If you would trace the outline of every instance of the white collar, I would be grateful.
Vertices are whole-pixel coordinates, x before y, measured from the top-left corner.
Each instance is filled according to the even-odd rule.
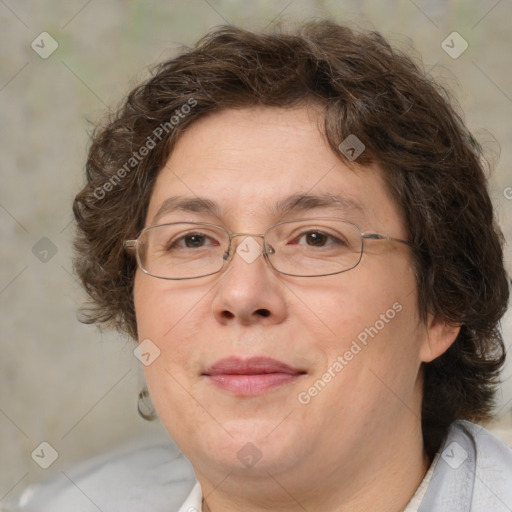
[[[180,508],[178,512],[202,512],[202,490],[199,482],[197,482],[192,489],[189,495],[183,504]]]
[[[432,478],[434,470],[441,453],[441,451],[438,451],[435,456],[426,474],[414,495],[407,506],[403,512],[417,512],[421,504],[429,484]]]

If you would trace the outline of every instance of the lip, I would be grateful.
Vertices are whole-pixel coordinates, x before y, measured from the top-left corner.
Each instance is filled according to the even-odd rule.
[[[239,396],[252,396],[261,394],[294,381],[307,372],[277,360],[265,357],[254,357],[247,359],[243,359],[235,357],[228,357],[220,360],[205,370],[202,375],[207,377],[214,385],[223,390]]]

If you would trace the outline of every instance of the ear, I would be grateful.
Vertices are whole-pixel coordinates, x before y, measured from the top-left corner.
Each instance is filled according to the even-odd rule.
[[[422,362],[430,362],[440,356],[452,345],[460,331],[460,325],[455,325],[448,323],[445,319],[429,314],[426,329],[426,335],[421,346],[420,356]]]

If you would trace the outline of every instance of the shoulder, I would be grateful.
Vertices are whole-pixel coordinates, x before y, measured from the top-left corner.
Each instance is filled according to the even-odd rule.
[[[419,512],[440,512],[456,510],[462,512],[509,512],[512,508],[512,450],[481,426],[467,421],[460,420],[453,423],[449,430],[429,486]]]
[[[459,429],[474,442],[476,453],[476,461],[472,510],[478,511],[482,510],[507,511],[512,510],[512,450],[484,428],[466,421],[460,421],[458,425],[454,425],[454,435]]]
[[[478,475],[485,476],[488,470],[493,470],[500,471],[506,474],[512,475],[512,449],[505,444],[484,428],[476,424],[463,420],[455,421],[450,428],[444,448],[444,453],[452,442],[462,441],[465,445],[469,442],[473,445],[476,457],[476,464],[475,469]]]
[[[155,512],[177,510],[189,494],[196,481],[192,466],[173,444],[162,443],[123,451],[118,453],[99,456],[60,472],[47,481],[28,488],[22,495],[17,506],[21,512],[70,512],[96,512],[100,509],[104,512],[125,512],[145,510]]]

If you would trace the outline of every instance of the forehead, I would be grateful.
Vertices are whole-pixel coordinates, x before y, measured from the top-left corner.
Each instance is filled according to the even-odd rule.
[[[341,156],[331,150],[321,130],[323,117],[311,107],[288,109],[269,107],[258,107],[236,110],[227,110],[204,117],[193,123],[179,139],[164,168],[160,170],[152,193],[146,225],[173,210],[183,215],[187,211],[203,215],[209,212],[224,222],[234,221],[248,223],[280,221],[280,216],[294,214],[293,205],[297,211],[336,211],[338,216],[346,214],[376,228],[375,222],[400,224],[400,218],[394,203],[388,193],[379,170],[374,168],[347,167]]]

